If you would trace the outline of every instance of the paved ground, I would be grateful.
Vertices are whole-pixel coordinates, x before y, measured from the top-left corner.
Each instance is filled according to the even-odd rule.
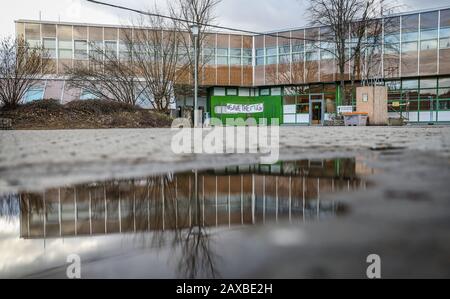
[[[170,149],[171,136],[175,133],[168,129],[125,130],[86,130],[64,131],[0,131],[0,193],[26,188],[42,189],[56,185],[89,182],[94,180],[135,176],[143,176],[161,172],[187,170],[194,168],[202,169],[217,166],[257,162],[260,157],[252,155],[173,155]],[[407,150],[418,150],[426,152],[434,152],[441,156],[450,157],[450,127],[425,127],[390,128],[380,127],[362,128],[282,127],[280,131],[281,159],[292,157],[297,159],[341,156],[367,151],[371,149],[380,150],[392,148],[403,148]]]
[[[358,155],[380,171],[371,179],[375,186],[369,190],[332,197],[349,204],[346,216],[317,223],[308,223],[299,228],[281,225],[270,228],[254,227],[229,233],[216,240],[215,250],[229,263],[223,266],[221,276],[226,278],[273,277],[281,278],[348,277],[365,278],[367,255],[375,254],[381,255],[383,277],[443,277],[450,278],[450,127],[362,128],[323,128],[289,127],[281,129],[282,157],[295,159],[348,156]],[[4,192],[24,188],[36,189],[66,183],[73,183],[106,178],[141,175],[194,168],[210,168],[217,165],[255,162],[258,157],[229,155],[224,156],[189,155],[174,156],[169,153],[171,130],[111,130],[107,131],[42,131],[0,132],[0,184]],[[134,265],[135,272],[121,275],[131,277],[142,275],[148,277],[148,268],[141,262],[151,258],[152,253],[146,251],[107,260],[109,277],[121,276],[114,271],[126,265]],[[105,266],[105,262],[97,261],[89,264],[85,270],[94,278]],[[35,276],[53,277],[65,272],[61,269]],[[160,258],[152,260],[163,270]]]

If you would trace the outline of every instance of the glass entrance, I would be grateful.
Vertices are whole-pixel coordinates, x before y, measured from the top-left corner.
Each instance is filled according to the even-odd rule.
[[[314,126],[323,125],[324,117],[324,95],[322,94],[317,94],[313,95],[314,94],[310,95],[310,125]]]

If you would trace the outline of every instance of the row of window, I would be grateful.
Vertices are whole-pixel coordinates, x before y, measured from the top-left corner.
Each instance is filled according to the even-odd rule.
[[[131,56],[131,50],[129,45],[115,41],[93,42],[89,42],[86,40],[78,40],[70,41],[58,40],[55,38],[43,38],[43,46],[50,58],[55,59],[66,59],[87,60],[89,55],[95,55],[95,53],[102,53],[105,48],[105,57],[118,57],[123,60],[129,60]],[[252,49],[230,48],[204,48],[202,52],[202,57],[204,62],[209,65],[237,65],[251,66],[253,62]],[[147,44],[141,52],[148,59],[154,59],[152,53],[143,53],[150,50]],[[180,50],[179,54],[182,61],[186,56],[186,51]],[[27,40],[31,46],[39,46],[39,42]],[[132,50],[139,54],[140,45],[134,45],[135,49]],[[155,50],[154,54],[158,53]]]
[[[213,91],[212,95],[217,96],[281,96],[282,94],[282,87],[266,88],[225,88],[217,87],[212,90]]]

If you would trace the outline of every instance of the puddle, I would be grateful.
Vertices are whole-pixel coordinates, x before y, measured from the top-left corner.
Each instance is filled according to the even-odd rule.
[[[322,199],[327,193],[350,192],[368,187],[367,177],[374,172],[358,159],[336,159],[332,160],[309,160],[285,162],[274,165],[250,165],[203,171],[195,171],[129,180],[120,180],[54,188],[38,193],[19,193],[0,198],[0,277],[23,277],[29,275],[36,277],[65,277],[65,260],[68,254],[78,253],[87,265],[83,267],[89,277],[190,278],[208,278],[221,277],[222,272],[240,272],[227,259],[223,260],[225,247],[234,245],[226,243],[227,234],[238,234],[250,227],[259,226],[275,227],[278,222],[300,227],[306,222],[320,221],[346,212],[346,206],[338,201]],[[281,237],[293,243],[296,237],[277,234],[278,245]],[[223,257],[216,263],[211,250]],[[119,270],[111,271],[104,267],[106,263]],[[153,267],[142,267],[145,263]],[[129,262],[135,266],[128,267]]]

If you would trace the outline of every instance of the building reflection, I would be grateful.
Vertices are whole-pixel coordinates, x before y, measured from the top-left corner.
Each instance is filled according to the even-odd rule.
[[[180,231],[196,228],[230,227],[240,225],[253,225],[279,221],[289,221],[294,224],[336,215],[344,208],[339,202],[321,200],[321,196],[326,193],[357,190],[368,186],[364,176],[372,170],[363,167],[362,163],[354,159],[338,159],[336,160],[308,160],[282,163],[270,166],[261,165],[241,166],[215,170],[151,177],[144,179],[112,181],[52,189],[41,193],[20,193],[20,236],[25,239],[53,238],[126,233]]]

